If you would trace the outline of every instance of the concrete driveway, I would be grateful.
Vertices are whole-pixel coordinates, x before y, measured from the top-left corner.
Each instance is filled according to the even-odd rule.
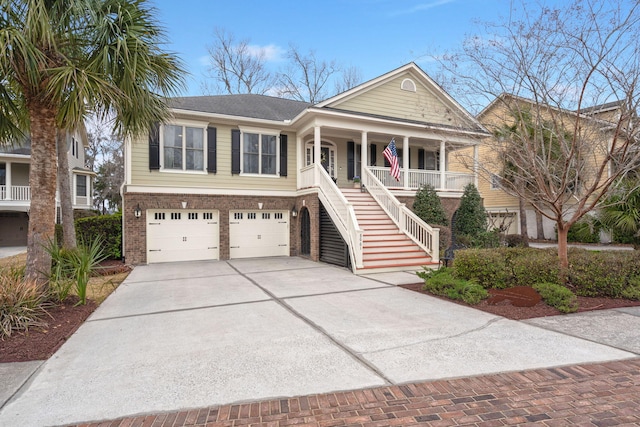
[[[138,267],[53,357],[39,367],[0,412],[0,425],[43,426],[112,419],[128,415],[161,412],[269,398],[329,392],[416,381],[637,357],[640,347],[623,350],[614,342],[603,344],[575,336],[570,331],[556,332],[557,325],[516,322],[396,287],[397,283],[416,283],[415,274],[390,273],[358,277],[343,269],[298,258],[272,258],[264,259],[163,264]],[[638,330],[640,317],[632,314],[625,328]]]

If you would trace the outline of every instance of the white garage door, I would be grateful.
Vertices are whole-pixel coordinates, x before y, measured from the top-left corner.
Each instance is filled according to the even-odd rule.
[[[230,241],[230,258],[244,258],[278,256],[289,256],[289,211],[258,211],[230,211],[229,225]]]
[[[214,260],[219,258],[219,211],[205,210],[148,210],[147,215],[147,263],[201,260]]]

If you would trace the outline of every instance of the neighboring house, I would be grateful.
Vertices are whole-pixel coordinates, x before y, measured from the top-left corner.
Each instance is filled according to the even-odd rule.
[[[478,145],[488,134],[478,122],[413,63],[404,66],[315,105],[302,102],[252,94],[177,98],[169,100],[173,119],[153,128],[147,137],[125,141],[125,183],[123,187],[124,252],[127,262],[134,264],[177,261],[299,255],[344,266],[358,272],[423,265],[438,261],[438,231],[418,219],[397,198],[411,202],[420,184],[431,183],[443,197],[457,202],[465,184],[476,180],[473,174],[448,172],[449,153]],[[401,166],[399,183],[390,176],[382,151],[394,137]],[[354,189],[354,178],[360,178],[367,192]]]
[[[29,185],[30,158],[31,148],[29,139],[23,142],[0,147],[0,246],[22,246],[27,244],[27,239],[30,203],[32,191]],[[84,167],[85,161],[85,148],[88,142],[80,133],[76,132],[67,136],[70,182],[72,189],[72,201],[74,209],[92,209],[92,180],[95,174]],[[59,209],[59,194],[56,194],[56,203]]]
[[[478,189],[483,199],[484,206],[489,216],[489,228],[502,227],[506,234],[521,234],[519,202],[518,198],[509,195],[502,189],[500,176],[502,171],[496,169],[501,162],[496,162],[495,144],[487,144],[479,147],[478,162],[482,167],[489,170],[479,174],[485,178],[479,180]],[[611,137],[602,131],[611,127],[611,123],[619,119],[622,105],[619,101],[582,109],[583,120],[581,122],[584,137],[588,141],[593,140],[592,153],[593,157],[586,156],[587,162],[598,162],[601,158],[594,155],[601,149],[606,150],[607,140]],[[477,119],[493,134],[505,125],[511,125],[514,121],[512,110],[526,111],[534,105],[533,101],[508,94],[502,94],[478,114]],[[537,239],[556,239],[555,222],[536,213],[532,206],[526,205],[526,212],[527,231],[530,238]],[[468,149],[466,152],[460,152],[452,162],[457,170],[464,170],[460,165],[470,163],[471,154]],[[556,117],[564,116],[568,124],[575,123],[575,111],[552,109]],[[538,229],[542,229],[542,234],[538,233]],[[466,161],[461,159],[467,157]]]

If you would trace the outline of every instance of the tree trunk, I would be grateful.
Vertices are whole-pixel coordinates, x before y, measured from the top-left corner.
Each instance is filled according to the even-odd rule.
[[[536,217],[537,237],[539,239],[545,239],[543,221],[543,217],[541,213],[536,210],[535,213]]]
[[[57,152],[58,168],[59,190],[63,236],[62,246],[67,249],[72,249],[76,247],[76,239],[73,210],[72,195],[69,170],[68,153],[67,135],[66,131],[58,129],[57,134]]]
[[[51,270],[51,258],[45,247],[54,239],[56,210],[56,193],[57,173],[56,150],[56,135],[55,110],[39,105],[29,105],[31,144],[31,158],[29,180],[31,194],[27,250],[27,258],[25,275],[27,279],[36,281],[40,287],[44,287]]]
[[[559,269],[559,277],[560,283],[567,283],[569,262],[568,261],[568,246],[567,242],[568,232],[568,228],[564,222],[565,221],[557,221],[558,247]]]
[[[525,200],[521,197],[519,200],[519,212],[520,220],[521,236],[526,244],[529,240],[528,233],[527,222],[526,211]]]

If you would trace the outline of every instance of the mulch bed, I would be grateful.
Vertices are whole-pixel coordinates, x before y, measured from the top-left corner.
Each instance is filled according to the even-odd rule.
[[[519,320],[549,316],[562,315],[563,313],[554,308],[547,305],[542,301],[530,307],[517,307],[512,305],[510,301],[506,300],[501,301],[493,305],[486,300],[481,301],[478,305],[470,305],[463,302],[440,297],[432,294],[421,289],[424,283],[415,283],[407,285],[401,285],[401,287],[414,291],[480,310],[514,320]],[[600,298],[582,297],[578,296],[579,312],[635,306],[640,306],[640,301],[633,300],[606,298]]]
[[[86,305],[75,306],[78,297],[70,296],[64,303],[47,309],[48,315],[43,320],[47,322],[47,327],[31,328],[26,332],[14,332],[10,337],[0,341],[0,363],[11,362],[19,362],[48,359],[81,325],[97,307],[95,303],[89,300]]]
[[[48,326],[31,328],[26,332],[14,332],[10,337],[0,341],[0,363],[11,362],[19,362],[49,359],[58,349],[82,324],[97,307],[95,302],[88,300],[86,305],[76,305],[78,298],[70,295],[64,303],[47,308],[47,314],[42,320],[46,322]],[[131,267],[124,264],[119,260],[106,260],[100,263],[100,268],[94,269],[93,276],[107,276],[130,271]]]

